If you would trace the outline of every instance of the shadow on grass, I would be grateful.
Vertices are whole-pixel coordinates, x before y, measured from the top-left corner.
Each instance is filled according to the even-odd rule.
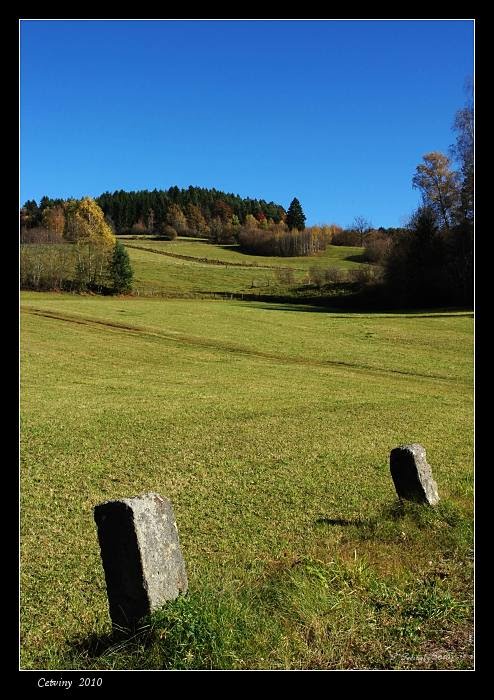
[[[111,632],[106,634],[99,634],[95,633],[83,638],[73,638],[69,643],[69,662],[73,666],[84,668],[97,668],[101,670],[112,670],[121,668],[137,670],[170,668],[177,664],[180,668],[180,662],[177,662],[177,651],[186,644],[188,638],[194,635],[193,625],[188,624],[188,619],[184,621],[182,632],[182,639],[178,640],[173,639],[174,633],[172,621],[165,620],[158,627],[152,618],[145,618],[138,626],[132,629],[115,629]],[[170,633],[172,638],[170,642],[167,638]]]
[[[345,257],[344,260],[347,261],[355,262],[360,263],[366,263],[368,262],[365,251],[359,254],[355,254]]]
[[[134,629],[120,629],[114,628],[111,633],[103,634],[98,634],[94,633],[84,638],[75,638],[71,640],[70,646],[75,656],[80,659],[91,662],[100,659],[106,659],[109,661],[114,654],[118,654],[122,652],[132,653],[139,646],[142,650],[150,642],[149,625],[145,624]]]
[[[427,505],[404,500],[396,499],[395,501],[381,505],[376,513],[366,518],[359,517],[351,519],[341,518],[320,517],[315,520],[315,524],[320,525],[365,527],[387,522],[396,522],[407,519],[422,527],[427,527],[437,522],[442,522],[452,527],[456,527],[464,523],[464,518],[456,506],[448,501],[441,501],[438,506],[432,507]]]
[[[358,517],[352,519],[342,518],[320,517],[313,523],[317,526],[331,526],[350,527],[350,538],[358,540],[373,540],[378,542],[397,543],[407,542],[409,546],[414,543],[418,546],[427,546],[429,550],[436,549],[460,552],[470,557],[473,543],[472,519],[468,514],[464,513],[452,502],[444,499],[435,507],[398,499],[393,502],[384,503],[366,518]]]
[[[367,520],[358,519],[352,520],[341,518],[332,518],[322,517],[315,520],[316,525],[344,526],[356,526],[358,527],[366,524]]]
[[[264,305],[263,309],[271,311],[304,312],[319,312],[329,314],[340,314],[344,313],[345,317],[350,314],[387,315],[398,315],[402,318],[450,318],[452,313],[459,317],[475,318],[473,311],[464,307],[439,308],[435,310],[430,308],[424,309],[371,308],[363,307],[353,307],[342,304],[341,305],[333,298],[325,299],[301,298],[288,300],[284,303],[271,302],[264,296],[251,299]],[[242,300],[248,300],[245,293]],[[237,295],[233,294],[233,299]]]
[[[335,526],[365,528],[374,526],[377,522],[384,521],[396,521],[405,518],[409,510],[403,501],[397,500],[392,503],[383,504],[379,509],[377,514],[365,518],[359,517],[351,519],[343,518],[320,517],[315,520],[315,525],[324,525]],[[418,510],[422,507],[418,505]],[[412,509],[416,507],[412,505]]]

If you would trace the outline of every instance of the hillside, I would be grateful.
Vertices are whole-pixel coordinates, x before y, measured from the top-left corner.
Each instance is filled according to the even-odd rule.
[[[186,294],[206,295],[213,294],[255,294],[261,297],[276,295],[297,297],[306,293],[314,294],[314,290],[305,289],[310,283],[310,270],[315,267],[323,269],[334,268],[342,271],[356,269],[365,264],[357,262],[362,255],[361,248],[329,246],[323,255],[312,257],[283,258],[256,256],[244,253],[235,245],[223,246],[210,244],[204,241],[184,238],[166,242],[140,238],[136,240],[121,237],[128,251],[134,270],[134,291],[139,294],[179,295]],[[280,278],[279,270],[293,270],[293,280],[289,285]]]

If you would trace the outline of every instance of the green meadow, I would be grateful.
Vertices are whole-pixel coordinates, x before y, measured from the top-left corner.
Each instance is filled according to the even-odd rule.
[[[312,257],[284,258],[252,255],[241,252],[237,245],[222,246],[210,244],[200,240],[180,238],[170,242],[145,239],[134,240],[122,237],[132,263],[135,275],[134,286],[137,293],[147,295],[152,294],[162,296],[210,296],[215,293],[222,294],[255,294],[259,296],[298,295],[296,287],[309,283],[310,268],[335,268],[344,271],[362,267],[362,249],[353,247],[329,246],[323,254]],[[282,283],[276,273],[283,268],[293,270],[292,290]]]
[[[472,314],[468,312],[346,313],[297,305],[203,299],[115,298],[23,291],[21,299],[21,668],[273,668],[471,668],[473,433]],[[103,500],[137,495],[154,490],[173,502],[189,579],[189,594],[150,617],[130,639],[112,632],[92,508]],[[424,444],[442,499],[436,509],[398,503],[389,472],[389,452],[395,445],[412,442]]]
[[[316,256],[306,257],[279,257],[255,255],[243,252],[237,244],[227,245],[212,245],[204,240],[198,239],[178,238],[174,241],[162,241],[144,238],[130,240],[126,237],[122,237],[122,241],[129,246],[158,251],[164,253],[189,256],[194,258],[220,261],[226,264],[232,264],[248,266],[257,266],[269,268],[284,267],[291,267],[297,270],[305,271],[314,266],[333,266],[345,269],[352,269],[362,264],[362,248],[346,246],[328,246],[325,251]]]

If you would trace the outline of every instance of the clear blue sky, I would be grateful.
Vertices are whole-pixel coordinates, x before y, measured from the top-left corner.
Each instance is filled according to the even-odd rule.
[[[20,200],[60,197],[96,196],[105,191],[200,186],[273,201],[287,208],[294,195],[300,200],[309,224],[334,222],[346,227],[356,215],[364,215],[376,226],[399,226],[420,201],[411,183],[414,170],[424,154],[433,150],[446,151],[456,138],[451,130],[455,112],[465,104],[464,80],[473,75],[473,20],[340,21],[336,20],[238,21],[203,20],[183,21],[21,20],[21,167]]]

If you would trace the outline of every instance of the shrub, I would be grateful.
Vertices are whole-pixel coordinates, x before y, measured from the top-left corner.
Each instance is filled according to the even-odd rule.
[[[21,244],[43,244],[56,243],[60,244],[64,242],[63,233],[42,227],[25,228],[23,227],[20,232],[20,240]]]
[[[366,236],[364,244],[365,250],[365,258],[368,262],[379,263],[383,264],[392,247],[392,240],[390,236],[378,231],[374,231]]]
[[[143,235],[150,233],[152,233],[140,218],[131,228],[131,230],[132,234]]]
[[[380,269],[371,267],[366,265],[358,268],[353,269],[348,271],[347,276],[348,281],[356,285],[357,287],[362,288],[367,287],[373,284],[380,282],[382,277]]]
[[[72,277],[74,269],[74,254],[72,246],[66,244],[58,246],[52,245],[23,245],[20,250],[20,285],[22,289],[29,289],[49,291],[62,290],[66,281]]]
[[[360,246],[361,243],[360,236],[356,231],[348,230],[342,230],[335,233],[332,237],[331,245],[340,246]]]
[[[324,279],[326,284],[336,284],[341,283],[345,281],[347,276],[345,271],[335,267],[329,267],[324,269]]]
[[[320,268],[316,266],[312,266],[309,270],[309,279],[312,284],[319,288],[323,285],[325,281],[324,276],[324,271]]]
[[[175,240],[178,235],[176,230],[170,224],[162,223],[159,228],[159,236],[166,240]]]
[[[275,275],[278,282],[283,285],[290,286],[295,283],[295,277],[293,269],[289,268],[280,268],[275,271]]]

